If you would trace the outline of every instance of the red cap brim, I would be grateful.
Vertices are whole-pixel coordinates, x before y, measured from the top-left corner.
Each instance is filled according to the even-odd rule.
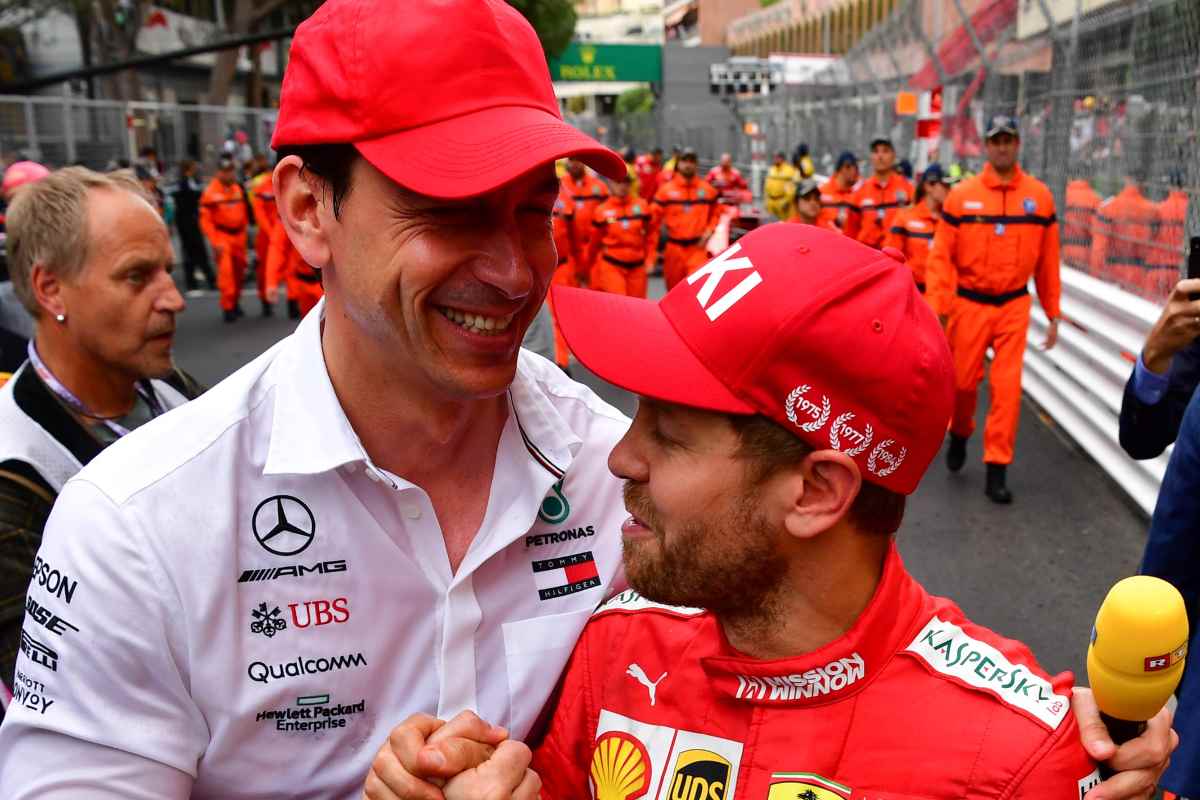
[[[455,199],[476,196],[493,190],[539,166],[567,157],[575,157],[605,176],[614,179],[628,173],[622,157],[544,109],[520,106],[506,106],[486,109],[371,140],[355,142],[354,146],[370,163],[390,178],[411,191],[432,197]]]
[[[552,288],[556,322],[570,349],[582,364],[604,380],[636,394],[667,402],[726,413],[754,414],[757,410],[738,398],[710,372],[682,340],[657,303],[648,300],[592,290],[556,286]]]

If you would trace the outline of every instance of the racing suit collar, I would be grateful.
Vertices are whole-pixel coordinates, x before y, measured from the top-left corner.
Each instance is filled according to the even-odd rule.
[[[714,688],[733,702],[767,706],[811,706],[840,701],[863,690],[882,670],[891,657],[910,640],[923,597],[921,588],[906,570],[893,541],[888,553],[879,585],[866,610],[843,636],[816,651],[793,658],[769,660],[754,659],[737,652],[721,634],[717,654],[701,657],[701,663]]]

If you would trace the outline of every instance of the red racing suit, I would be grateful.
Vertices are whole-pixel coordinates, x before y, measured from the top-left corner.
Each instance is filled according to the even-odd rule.
[[[744,193],[749,192],[749,186],[745,179],[737,168],[732,167],[727,171],[717,164],[708,172],[704,179],[718,192],[719,202],[734,205],[741,204]]]
[[[716,619],[709,613],[654,604],[632,592],[623,592],[601,607],[588,624],[568,664],[547,735],[535,750],[533,766],[543,780],[542,797],[551,800],[828,800],[921,800],[925,798],[1077,800],[1100,779],[1084,749],[1069,705],[1070,673],[1049,680],[1025,646],[969,622],[953,602],[929,595],[906,571],[893,545],[874,599],[845,636],[807,656],[769,661],[750,659],[728,645]]]

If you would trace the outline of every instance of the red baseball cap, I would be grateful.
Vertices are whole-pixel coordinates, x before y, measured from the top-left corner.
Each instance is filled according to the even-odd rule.
[[[571,155],[609,177],[617,178],[627,170],[620,156],[562,120],[543,51],[535,32],[523,16],[503,0],[329,0],[296,29],[284,78],[272,147],[350,142],[375,167],[408,190],[434,197],[459,198],[484,194],[543,164]]]
[[[753,231],[676,286],[659,303],[615,294],[554,286],[555,315],[569,347],[584,365],[606,380],[642,396],[725,413],[766,415],[818,449],[838,449],[855,459],[865,480],[904,494],[912,493],[943,442],[954,403],[953,361],[940,324],[916,288],[903,256],[896,250],[877,251],[833,231],[795,223],[775,223]]]

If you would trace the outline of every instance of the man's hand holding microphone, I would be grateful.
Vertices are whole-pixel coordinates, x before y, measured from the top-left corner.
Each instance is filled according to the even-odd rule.
[[[1188,647],[1189,629],[1184,599],[1170,583],[1151,576],[1136,576],[1119,581],[1108,593],[1098,612],[1086,661],[1091,689],[1076,689],[1074,703],[1078,715],[1081,706],[1088,707],[1087,720],[1078,719],[1089,754],[1102,763],[1101,774],[1110,779],[1087,795],[1087,800],[1120,796],[1150,797],[1178,741],[1166,705],[1182,677]],[[1141,764],[1160,760],[1161,770],[1113,775],[1136,758]]]

